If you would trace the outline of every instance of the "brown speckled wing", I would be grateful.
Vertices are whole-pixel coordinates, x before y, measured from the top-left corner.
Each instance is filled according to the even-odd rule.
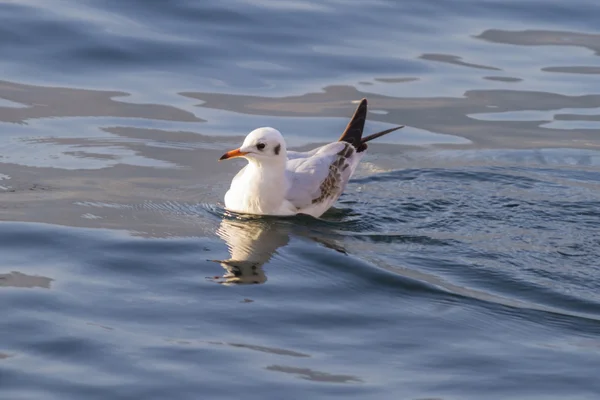
[[[320,203],[331,198],[337,198],[343,190],[345,185],[345,181],[343,177],[343,172],[350,166],[349,159],[354,153],[356,150],[349,142],[341,151],[337,153],[337,156],[333,163],[329,165],[329,173],[320,186],[320,195],[312,200],[312,204]]]

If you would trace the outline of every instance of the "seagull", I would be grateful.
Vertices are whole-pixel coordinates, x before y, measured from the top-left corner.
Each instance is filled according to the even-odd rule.
[[[349,123],[339,140],[306,152],[288,151],[282,134],[274,128],[266,127],[255,129],[247,135],[241,147],[224,154],[218,161],[239,157],[245,158],[248,163],[233,179],[224,199],[227,210],[243,214],[283,216],[306,214],[318,218],[328,210],[341,195],[368,147],[367,142],[402,128],[400,126],[362,137],[367,111],[367,99],[362,99]]]

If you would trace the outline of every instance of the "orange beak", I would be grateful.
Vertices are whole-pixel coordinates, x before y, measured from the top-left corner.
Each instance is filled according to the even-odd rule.
[[[233,150],[226,153],[222,156],[220,157],[219,161],[220,161],[232,158],[244,156],[245,155],[249,153],[245,152],[241,152],[239,148],[234,150]]]

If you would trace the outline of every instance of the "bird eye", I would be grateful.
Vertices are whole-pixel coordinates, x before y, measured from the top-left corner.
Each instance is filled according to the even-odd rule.
[[[262,150],[267,146],[263,143],[258,143],[256,146],[258,150]]]

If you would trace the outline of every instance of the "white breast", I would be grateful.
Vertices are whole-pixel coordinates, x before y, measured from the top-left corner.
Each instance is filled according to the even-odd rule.
[[[224,199],[226,208],[232,211],[249,214],[288,215],[292,215],[296,214],[296,209],[284,198],[286,193],[288,184],[283,175],[279,174],[278,175],[270,174],[268,169],[257,168],[254,164],[250,163],[236,175],[232,182],[231,186]]]

